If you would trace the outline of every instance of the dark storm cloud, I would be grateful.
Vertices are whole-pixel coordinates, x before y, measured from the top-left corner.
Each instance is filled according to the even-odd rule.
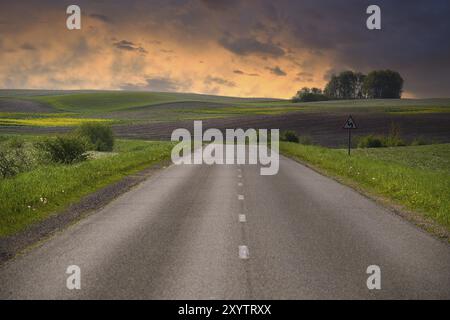
[[[261,42],[256,39],[252,38],[243,38],[231,39],[227,37],[223,37],[219,42],[223,47],[237,55],[258,55],[279,57],[285,54],[284,50],[280,47],[272,43],[268,42]]]
[[[235,87],[236,85],[234,82],[223,78],[217,77],[208,76],[205,80],[204,83],[208,85],[215,84],[216,84],[229,87]]]
[[[260,0],[248,1],[226,0],[131,0],[127,1],[117,0],[102,1],[78,0],[83,12],[90,12],[92,18],[105,22],[113,21],[116,28],[124,31],[118,38],[134,37],[134,32],[144,35],[156,34],[167,43],[175,43],[181,47],[190,46],[190,50],[203,43],[217,43],[226,50],[251,63],[252,56],[262,56],[268,59],[277,58],[280,62],[269,61],[268,63],[283,66],[282,71],[294,76],[301,71],[314,72],[314,79],[328,78],[331,73],[349,69],[365,72],[375,69],[391,68],[399,71],[405,79],[405,90],[422,97],[441,96],[450,96],[450,0],[425,1],[421,0],[348,0],[344,1],[328,0]],[[64,13],[65,5],[59,0],[44,0],[38,1],[25,0],[18,2],[11,1],[0,10],[0,20],[2,37],[6,35],[2,50],[11,49],[10,39],[22,32],[48,26],[47,15],[50,9]],[[366,27],[366,8],[372,4],[380,5],[382,12],[382,31],[369,31]],[[138,45],[126,40],[121,41],[115,40],[114,45],[119,50],[145,53],[145,45]],[[295,61],[305,61],[304,52],[313,55],[320,65],[323,56],[324,66],[318,75],[312,65],[297,65]],[[288,70],[286,60],[298,66]],[[309,80],[308,75],[296,75],[300,79]],[[236,64],[236,68],[244,70],[248,66]],[[19,40],[13,47],[17,49],[24,40]],[[324,68],[332,69],[325,75]],[[143,25],[147,26],[145,30],[138,28]]]
[[[358,0],[338,1],[330,0],[312,1],[307,0],[295,2],[281,1],[278,10],[296,12],[297,16],[285,15],[286,23],[292,30],[291,36],[293,40],[290,45],[296,46],[320,53],[329,51],[334,55],[334,70],[352,69],[367,72],[374,69],[380,69],[391,68],[399,71],[405,79],[405,89],[420,96],[450,96],[450,90],[450,28],[450,2],[442,0],[429,1],[409,0],[400,0],[396,1],[378,0],[377,5],[381,6],[382,24],[382,30],[376,31],[369,31],[366,27],[366,20],[368,16],[365,12],[371,1]]]
[[[231,7],[235,6],[238,2],[238,0],[201,0],[202,3],[210,9],[215,10],[226,10]]]
[[[270,71],[273,74],[277,76],[286,76],[287,74],[286,72],[282,70],[279,66],[274,66],[276,67],[266,67],[266,69]]]
[[[148,52],[142,47],[137,45],[130,41],[124,40],[120,40],[122,41],[114,42],[113,45],[117,48],[123,50],[130,51],[134,51],[145,54]]]
[[[93,13],[89,15],[92,18],[100,21],[106,23],[111,24],[113,23],[112,19],[105,15],[103,14]]]

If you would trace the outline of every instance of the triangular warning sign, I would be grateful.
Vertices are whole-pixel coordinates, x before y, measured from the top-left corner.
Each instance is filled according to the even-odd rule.
[[[353,116],[349,116],[349,117],[345,124],[343,128],[346,129],[357,129],[356,123],[354,121],[352,117]]]

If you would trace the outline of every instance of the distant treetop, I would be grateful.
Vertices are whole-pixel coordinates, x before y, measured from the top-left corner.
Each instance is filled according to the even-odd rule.
[[[295,102],[305,102],[331,100],[346,99],[401,99],[404,80],[398,72],[390,70],[375,70],[366,75],[359,72],[349,71],[344,71],[336,75],[332,75],[323,92],[317,88],[303,88],[291,99]]]

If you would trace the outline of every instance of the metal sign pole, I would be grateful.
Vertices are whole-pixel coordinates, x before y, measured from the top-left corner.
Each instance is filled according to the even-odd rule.
[[[348,154],[350,157],[351,151],[351,129],[348,129]]]

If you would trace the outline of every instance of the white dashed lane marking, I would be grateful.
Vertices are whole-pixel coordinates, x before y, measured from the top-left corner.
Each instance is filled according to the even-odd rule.
[[[244,195],[238,195],[238,200],[244,200]]]
[[[246,222],[246,215],[244,214],[240,214],[239,217],[239,222],[244,223]]]
[[[239,247],[239,258],[242,259],[248,259],[249,257],[249,251],[247,246],[243,245],[242,245],[240,246]]]
[[[239,182],[238,185],[240,187],[244,186],[243,185],[243,183]]]

